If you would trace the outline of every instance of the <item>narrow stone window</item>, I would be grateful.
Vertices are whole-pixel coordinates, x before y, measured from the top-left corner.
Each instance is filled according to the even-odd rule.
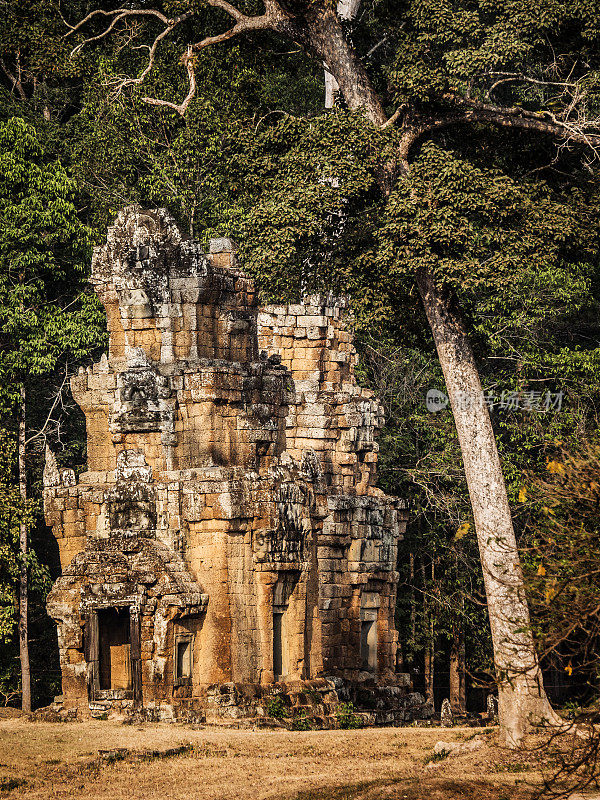
[[[276,606],[273,613],[273,668],[275,680],[279,680],[287,674],[288,668],[287,666],[286,639],[284,632],[285,626],[285,616],[286,610]]]
[[[377,623],[376,619],[363,619],[361,622],[361,638],[360,649],[362,670],[373,672],[377,672]]]
[[[175,641],[174,664],[174,680],[176,684],[182,684],[191,682],[192,677],[193,655],[193,637],[189,635],[177,636]]]
[[[98,609],[99,670],[99,690],[130,690],[132,686],[130,624],[130,612],[128,606],[127,607]]]

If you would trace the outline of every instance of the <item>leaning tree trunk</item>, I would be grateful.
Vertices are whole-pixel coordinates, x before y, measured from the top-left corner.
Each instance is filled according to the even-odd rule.
[[[501,464],[487,406],[484,402],[478,371],[462,319],[447,294],[438,289],[430,272],[422,271],[416,278],[428,320],[432,330],[455,421],[473,513],[484,578],[499,693],[499,718],[505,742],[510,747],[518,746],[530,724],[537,722],[559,722],[545,694],[530,623],[523,578]]]
[[[335,104],[335,99],[336,93],[340,90],[335,78],[328,68],[326,62],[324,64],[325,103],[324,101],[325,109],[332,109]],[[361,0],[338,0],[337,5],[337,14],[340,19],[349,22],[355,18],[360,8]]]
[[[561,722],[550,706],[545,693],[531,629],[523,579],[509,505],[497,447],[487,407],[483,403],[479,375],[467,334],[460,316],[437,288],[429,273],[423,271],[416,279],[434,338],[452,406],[474,517],[485,584],[499,691],[499,715],[504,740],[510,746],[518,746],[530,722],[536,720]],[[369,120],[378,128],[386,124],[386,112],[362,63],[346,39],[335,9],[328,4],[302,27],[292,26],[288,33],[325,63],[350,109],[362,109]],[[384,197],[390,197],[395,167],[385,164],[379,181]],[[407,160],[407,152],[399,153]]]
[[[377,126],[383,125],[387,118],[382,102],[357,54],[347,41],[336,8],[329,4],[325,4],[311,13],[302,21],[296,18],[291,18],[279,24],[278,30],[305,48],[324,64],[326,71],[331,77],[325,91],[332,96],[339,89],[349,109],[354,110],[362,109],[369,120]],[[357,13],[360,3],[355,0],[340,0],[340,5],[346,18],[350,19]]]
[[[28,573],[27,564],[28,542],[28,527],[26,517],[27,484],[25,450],[26,446],[26,429],[25,425],[26,403],[25,385],[21,384],[19,416],[18,455],[19,488],[22,504],[22,517],[20,525],[19,547],[20,557],[19,600],[19,621],[18,625],[22,688],[22,711],[31,711],[31,685],[28,640]]]

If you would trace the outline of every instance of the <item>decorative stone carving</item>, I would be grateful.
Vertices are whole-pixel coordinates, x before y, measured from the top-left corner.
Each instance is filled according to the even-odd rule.
[[[115,478],[118,485],[126,485],[131,482],[138,482],[149,483],[152,477],[152,468],[147,464],[143,450],[137,450],[129,449],[120,451],[117,457],[117,466],[115,472]]]
[[[440,721],[442,726],[447,727],[453,727],[453,714],[452,709],[449,698],[443,698],[440,714]]]
[[[45,450],[45,459],[43,475],[43,484],[45,488],[56,487],[60,482],[60,476],[55,455],[48,445],[46,443]]]
[[[300,467],[302,476],[312,482],[319,482],[323,477],[323,470],[318,456],[314,450],[311,448],[302,453]]]
[[[313,526],[311,518],[311,508],[314,504],[314,499],[309,489],[297,484],[287,483],[281,485],[276,493],[277,524],[274,529],[255,535],[255,557],[257,561],[283,565],[303,565],[307,557],[307,548],[310,543]]]
[[[117,467],[115,471],[116,485],[108,495],[109,521],[109,528],[111,533],[118,532],[127,535],[140,534],[144,532],[152,532],[156,527],[156,497],[154,488],[150,484],[152,469],[147,465],[143,451],[139,450],[125,450],[120,452],[117,458]]]

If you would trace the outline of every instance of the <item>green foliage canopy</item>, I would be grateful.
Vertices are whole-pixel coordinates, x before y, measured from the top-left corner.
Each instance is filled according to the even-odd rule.
[[[21,383],[51,372],[68,349],[75,356],[85,353],[97,339],[98,314],[96,304],[84,290],[84,265],[89,256],[89,232],[79,220],[75,206],[76,186],[59,162],[45,163],[43,151],[34,128],[19,118],[0,124],[0,330],[0,408],[6,413],[18,404]],[[80,294],[74,296],[73,282],[81,284]]]

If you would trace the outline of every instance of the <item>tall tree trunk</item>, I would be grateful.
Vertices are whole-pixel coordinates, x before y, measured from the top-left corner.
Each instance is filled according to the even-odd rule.
[[[485,585],[499,691],[499,715],[503,736],[507,745],[514,747],[519,745],[530,722],[544,720],[560,725],[560,719],[552,710],[545,693],[531,629],[523,579],[502,470],[488,409],[483,403],[479,375],[466,331],[460,315],[436,287],[430,273],[423,271],[417,277],[418,287],[433,335],[449,395],[458,436],[473,511]],[[373,124],[380,127],[386,122],[385,110],[360,60],[346,39],[335,9],[328,6],[313,17],[302,30],[297,27],[290,35],[320,57],[334,77],[349,109],[362,109]],[[395,179],[396,167],[387,163],[379,180],[384,196],[388,197]],[[401,152],[398,157],[406,163],[409,152]],[[466,403],[464,398],[472,398],[472,403]]]
[[[506,744],[512,748],[519,745],[530,723],[545,721],[556,723],[560,721],[547,700],[532,634],[521,568],[501,464],[488,410],[484,402],[478,371],[468,337],[460,314],[449,297],[437,287],[431,273],[422,270],[416,278],[428,320],[432,330],[455,421],[473,513],[484,578],[499,692],[499,717]]]
[[[429,595],[426,589],[426,575],[425,564],[421,560],[421,569],[423,593],[424,616],[426,620],[427,627],[426,642],[424,653],[424,686],[426,699],[434,705],[434,668],[435,646],[435,623]],[[431,569],[432,585],[434,577],[434,565],[432,561]]]
[[[349,109],[354,110],[362,109],[369,120],[377,126],[384,124],[387,118],[382,102],[374,88],[369,76],[356,53],[346,39],[336,8],[327,4],[307,14],[304,20],[290,19],[278,22],[278,30],[304,47],[321,61],[334,80],[327,91],[333,92],[333,85],[340,90]],[[358,9],[359,3],[341,1],[346,14],[354,15]]]
[[[31,685],[28,640],[28,573],[27,564],[28,542],[28,527],[26,519],[22,519],[20,526],[20,535],[19,548],[21,561],[20,568],[19,593],[19,622],[18,626],[22,687],[22,711],[31,711]],[[19,486],[20,494],[24,509],[27,499],[26,448],[26,429],[25,425],[26,407],[26,389],[22,383],[19,413],[18,458]]]
[[[463,715],[466,711],[465,670],[465,653],[464,634],[461,627],[457,626],[453,629],[453,633],[450,650],[449,669],[449,696],[450,702],[453,712]]]
[[[409,556],[410,582],[410,635],[413,651],[415,646],[416,636],[416,607],[415,584],[414,554],[411,549]],[[412,660],[412,654],[411,656],[411,662]]]
[[[434,666],[431,642],[429,639],[424,652],[424,687],[425,697],[428,702],[432,704],[434,703],[434,690],[433,686],[434,676]]]

